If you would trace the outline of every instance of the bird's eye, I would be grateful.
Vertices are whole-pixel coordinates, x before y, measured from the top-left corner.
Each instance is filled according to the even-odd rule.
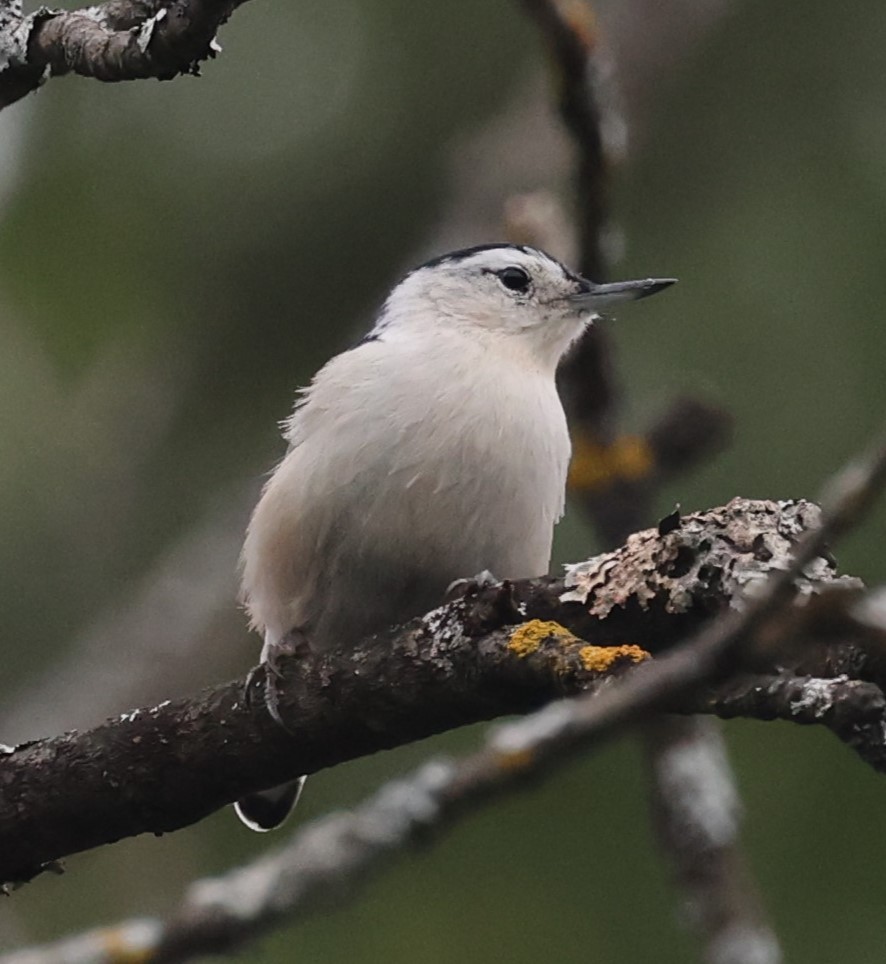
[[[516,292],[525,293],[530,287],[531,283],[531,279],[529,275],[524,269],[517,267],[507,267],[497,272],[497,276],[503,285],[508,289]]]

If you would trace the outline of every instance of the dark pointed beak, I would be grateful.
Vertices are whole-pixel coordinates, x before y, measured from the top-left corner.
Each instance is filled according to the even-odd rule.
[[[581,290],[566,297],[571,302],[592,311],[620,302],[641,299],[659,292],[675,283],[677,279],[667,278],[663,279],[648,279],[599,284],[583,280]]]

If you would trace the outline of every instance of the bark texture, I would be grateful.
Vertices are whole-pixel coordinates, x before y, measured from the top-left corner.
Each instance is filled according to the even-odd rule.
[[[20,0],[0,0],[0,110],[40,86],[47,78],[72,72],[108,82],[149,78],[170,79],[185,73],[198,74],[200,63],[216,55],[221,49],[215,41],[216,31],[244,0],[115,0],[70,12],[42,7],[32,14],[22,15]]]

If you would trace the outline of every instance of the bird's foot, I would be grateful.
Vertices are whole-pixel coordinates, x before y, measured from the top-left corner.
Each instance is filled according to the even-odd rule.
[[[477,592],[484,589],[501,585],[501,581],[488,570],[484,570],[472,577],[457,579],[448,586],[445,595],[445,601],[449,602],[464,598],[468,594]]]

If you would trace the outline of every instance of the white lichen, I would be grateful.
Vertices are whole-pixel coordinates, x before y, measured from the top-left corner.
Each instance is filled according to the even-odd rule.
[[[146,53],[153,37],[156,26],[166,18],[168,12],[165,7],[159,9],[155,15],[149,18],[140,26],[136,35],[136,42],[141,52]]]
[[[552,703],[541,710],[523,719],[503,725],[495,729],[490,738],[490,745],[494,752],[505,754],[515,754],[531,751],[540,743],[558,736],[570,725],[574,717],[574,705],[566,701]]]
[[[844,674],[831,679],[809,679],[803,684],[801,697],[790,702],[790,709],[793,715],[811,712],[816,719],[820,719],[828,713],[833,706],[835,686],[847,682],[848,677]]]
[[[709,964],[781,964],[783,959],[779,943],[775,936],[766,926],[761,924],[756,926],[742,922],[719,932],[709,946],[706,957]]]
[[[462,615],[459,611],[460,607],[456,607],[456,612],[454,613],[451,605],[444,605],[426,614],[421,621],[424,628],[433,640],[433,646],[445,646],[456,645],[464,639]]]
[[[737,837],[741,807],[733,776],[722,741],[719,737],[676,742],[661,753],[656,762],[657,779],[663,794],[671,801],[671,809],[678,814],[681,835],[696,837],[699,845],[706,849],[727,846]]]
[[[732,608],[743,609],[747,597],[753,595],[773,572],[790,567],[798,537],[821,526],[821,513],[817,505],[803,501],[770,502],[761,500],[733,499],[727,506],[681,517],[679,526],[662,534],[655,528],[631,535],[622,548],[567,567],[562,601],[584,603],[592,615],[604,620],[615,609],[634,603],[645,609],[653,602],[673,614],[687,612],[700,596],[713,594],[725,598]],[[861,585],[857,579],[836,576],[834,565],[828,558],[819,557],[810,562],[795,584],[800,597],[816,593],[822,585],[857,588]]]

